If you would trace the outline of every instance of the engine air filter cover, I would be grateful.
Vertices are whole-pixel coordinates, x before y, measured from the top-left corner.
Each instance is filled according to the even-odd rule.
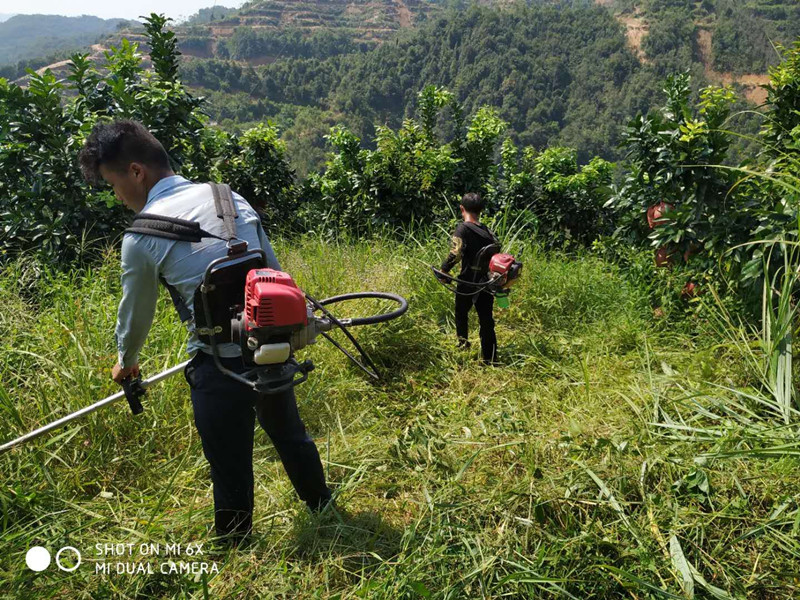
[[[302,291],[296,285],[291,276],[286,273],[272,269],[254,269],[249,272],[246,280],[245,303],[246,320],[248,329],[270,327],[301,327],[307,325],[307,313],[305,297]]]

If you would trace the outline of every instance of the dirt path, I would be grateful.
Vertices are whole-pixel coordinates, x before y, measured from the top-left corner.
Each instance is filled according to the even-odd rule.
[[[737,75],[727,72],[721,72],[714,70],[712,45],[713,35],[711,30],[699,27],[697,37],[697,43],[700,60],[704,66],[705,76],[712,82],[724,85],[738,84],[742,86],[744,95],[749,101],[757,105],[763,104],[767,97],[767,92],[761,86],[769,83],[769,75],[756,73]],[[642,48],[642,42],[648,31],[648,25],[644,18],[636,11],[633,15],[625,14],[615,14],[616,19],[625,26],[628,45],[642,63],[649,62]],[[613,8],[614,0],[594,0],[595,4],[609,8]]]
[[[769,83],[769,76],[765,74],[751,74],[737,75],[727,72],[720,72],[713,69],[713,56],[712,47],[713,35],[711,30],[700,28],[698,32],[697,43],[701,61],[704,66],[706,77],[711,81],[724,85],[739,84],[744,88],[744,95],[751,102],[757,105],[763,104],[767,97],[767,91],[760,86]]]
[[[626,35],[629,45],[639,60],[643,63],[649,62],[642,48],[642,42],[649,30],[647,22],[642,17],[634,15],[617,15],[617,19],[626,27]]]
[[[404,28],[412,26],[412,16],[411,12],[408,8],[403,0],[397,0],[397,5],[398,15],[400,27]]]
[[[700,27],[697,34],[697,44],[700,60],[704,66],[705,74],[709,81],[723,85],[740,84],[743,88],[743,92],[747,100],[757,105],[763,104],[767,97],[767,91],[761,87],[769,82],[769,75],[754,73],[739,75],[714,70],[712,45],[713,37],[711,30]],[[648,24],[637,12],[632,15],[620,14],[616,15],[617,20],[625,26],[628,45],[642,63],[649,62],[642,48],[642,42],[648,32]],[[611,8],[615,0],[594,0],[596,4]]]
[[[99,44],[95,44],[91,46],[91,52],[89,55],[89,60],[96,61],[102,57],[107,48]],[[70,59],[66,59],[43,67],[36,71],[37,74],[42,75],[47,69],[54,70],[65,67],[70,61]]]

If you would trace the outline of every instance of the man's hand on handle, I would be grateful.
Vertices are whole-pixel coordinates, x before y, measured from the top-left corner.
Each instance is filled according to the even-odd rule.
[[[117,363],[112,370],[112,376],[113,380],[122,386],[131,411],[134,415],[139,414],[143,411],[141,399],[145,392],[138,379],[140,374],[138,362],[128,368],[123,368]]]
[[[129,376],[138,377],[140,374],[138,362],[132,366],[127,368],[122,368],[117,362],[112,370],[112,379],[117,383],[121,385],[123,380],[124,379]]]

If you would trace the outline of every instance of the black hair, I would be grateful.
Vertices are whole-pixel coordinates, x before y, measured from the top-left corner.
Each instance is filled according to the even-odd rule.
[[[169,170],[171,167],[168,154],[161,143],[141,123],[131,120],[119,120],[109,123],[99,123],[94,126],[79,155],[80,167],[85,180],[94,186],[103,181],[99,170],[101,165],[117,170],[125,170],[131,162],[139,162],[155,169]]]
[[[477,215],[481,213],[485,206],[485,202],[479,193],[466,193],[462,198],[460,204],[468,212]]]

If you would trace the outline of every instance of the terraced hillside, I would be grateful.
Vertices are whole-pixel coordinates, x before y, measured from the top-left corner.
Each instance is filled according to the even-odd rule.
[[[177,27],[181,41],[181,50],[186,57],[231,59],[255,65],[267,63],[278,57],[304,56],[302,52],[296,52],[297,41],[286,40],[286,31],[304,40],[333,30],[353,44],[349,49],[365,51],[391,38],[401,30],[417,26],[443,11],[446,3],[442,0],[254,0],[237,10],[215,7],[204,9],[184,25]],[[800,3],[781,0],[693,0],[667,2],[663,0],[594,0],[595,4],[611,10],[626,29],[631,48],[644,63],[648,61],[646,42],[652,25],[659,23],[678,13],[690,17],[695,28],[694,57],[705,66],[714,80],[714,73],[724,74],[715,78],[722,82],[736,81],[738,76],[764,74],[768,66],[778,60],[772,43],[790,44],[800,33]],[[144,42],[141,30],[128,27],[112,34],[107,42],[116,43],[124,36],[133,41]],[[485,0],[477,4],[499,6],[509,3],[498,0]],[[565,4],[552,0],[532,0],[532,4]],[[586,3],[574,0],[575,6]]]
[[[230,33],[235,26],[245,26],[262,29],[300,28],[312,31],[321,27],[342,27],[359,31],[365,38],[380,39],[402,27],[411,26],[419,15],[427,15],[433,4],[424,0],[376,0],[355,2],[343,0],[326,0],[311,2],[300,0],[282,0],[284,1],[256,2],[246,6],[235,15],[211,26],[215,33],[223,35]]]
[[[186,57],[234,59],[257,65],[270,62],[278,56],[303,55],[296,48],[310,38],[318,38],[325,33],[335,32],[338,44],[345,42],[348,48],[365,51],[395,35],[399,30],[412,27],[426,20],[441,8],[437,2],[426,0],[287,0],[265,1],[261,0],[245,4],[239,11],[202,23],[193,22],[177,28],[182,41],[181,50]],[[115,37],[120,38],[124,35],[129,39],[144,42],[142,33],[128,30]]]

